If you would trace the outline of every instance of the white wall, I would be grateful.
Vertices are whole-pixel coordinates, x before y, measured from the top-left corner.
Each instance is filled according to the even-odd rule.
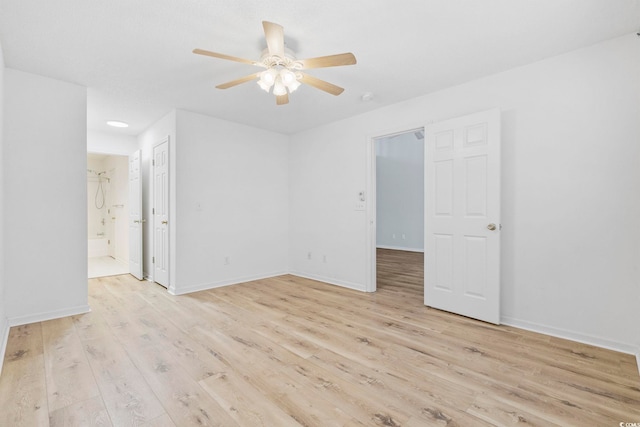
[[[87,152],[128,156],[138,149],[138,141],[136,137],[115,132],[103,132],[92,130],[87,131]]]
[[[79,86],[6,68],[4,94],[4,194],[5,294],[10,324],[19,324],[88,311],[87,298],[87,270],[86,247],[87,242],[86,177],[86,89]]]
[[[417,125],[496,107],[502,109],[502,217],[503,221],[501,269],[503,322],[631,352],[640,347],[637,311],[640,304],[640,163],[640,43],[635,33],[589,47],[358,116],[292,136],[290,155],[291,269],[299,274],[322,277],[331,282],[364,289],[367,270],[365,247],[367,228],[365,214],[352,208],[355,194],[366,185],[366,135],[383,135],[386,129],[413,128]],[[307,251],[326,254],[328,262],[306,259]]]
[[[178,110],[170,113],[137,137],[142,150],[144,215],[148,221],[145,230],[145,275],[151,279],[153,275],[151,259],[153,250],[152,223],[153,184],[150,178],[153,147],[169,136],[170,184],[169,188],[170,208],[169,224],[170,240],[170,293],[179,294],[286,273],[288,254],[288,137],[283,135],[229,122],[198,114]]]
[[[138,136],[138,145],[141,150],[143,185],[143,218],[148,221],[144,224],[143,237],[143,269],[145,278],[153,281],[153,266],[152,262],[153,248],[152,215],[153,199],[151,173],[151,163],[153,152],[153,147],[168,137],[169,141],[170,180],[169,187],[170,211],[170,224],[169,231],[170,246],[175,244],[177,227],[173,223],[177,201],[176,196],[176,175],[175,171],[176,145],[176,113],[174,109]],[[171,283],[175,283],[175,250],[171,250],[170,254],[169,271]]]
[[[193,113],[177,110],[176,164],[177,211],[172,224],[177,228],[175,280],[171,283],[172,293],[181,293],[286,273],[288,254],[288,137],[283,135]]]
[[[357,289],[364,290],[366,242],[367,238],[364,229],[366,221],[365,212],[354,208],[359,192],[366,189],[365,173],[366,135],[371,124],[366,122],[354,126],[352,119],[293,135],[290,144],[289,180],[290,190],[290,271],[294,274]]]
[[[5,238],[4,231],[4,166],[0,172],[0,373],[1,371],[8,338],[9,326],[7,319],[6,308],[6,302],[4,260],[4,242]],[[0,43],[0,165],[3,166],[3,159],[4,137],[3,127],[4,109],[4,63],[2,46]]]
[[[415,137],[414,131],[375,140],[376,154],[376,247],[383,248],[416,251],[424,251],[424,139]]]

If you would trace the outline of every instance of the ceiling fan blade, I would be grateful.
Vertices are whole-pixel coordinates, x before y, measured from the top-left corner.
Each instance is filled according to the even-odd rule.
[[[331,94],[336,96],[341,94],[345,89],[304,73],[300,73],[301,75],[300,82],[304,83]]]
[[[284,33],[283,28],[281,25],[273,23],[267,21],[263,21],[263,26],[268,49],[270,55],[279,57],[284,59]]]
[[[351,53],[344,53],[342,54],[330,55],[328,56],[312,58],[296,61],[302,63],[302,69],[310,69],[327,67],[340,66],[351,65],[356,64],[356,60],[355,56]]]
[[[209,56],[227,60],[254,65],[261,66],[263,65],[258,62],[242,58],[232,56],[200,49],[193,49],[193,53],[201,55]]]
[[[288,93],[283,95],[279,96],[276,97],[276,101],[277,105],[283,105],[289,103]]]
[[[216,88],[221,89],[226,89],[258,78],[260,77],[260,73],[255,73],[226,83],[224,83],[216,86]]]

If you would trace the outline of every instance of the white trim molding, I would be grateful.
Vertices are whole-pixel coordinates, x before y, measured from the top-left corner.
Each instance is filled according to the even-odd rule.
[[[47,312],[45,312],[22,316],[14,317],[8,319],[9,326],[16,326],[55,319],[87,313],[91,311],[90,305],[83,305]]]
[[[373,292],[366,289],[365,285],[361,284],[354,283],[346,281],[341,281],[329,278],[322,276],[297,272],[294,271],[289,273],[291,275],[303,278],[319,281],[328,284],[363,292]]]
[[[603,348],[628,354],[635,355],[638,362],[638,366],[640,371],[640,350],[633,345],[615,341],[582,333],[559,328],[504,316],[500,319],[502,324],[555,337]]]
[[[244,283],[259,280],[280,276],[288,274],[287,272],[283,271],[260,275],[256,275],[230,279],[190,286],[178,289],[172,283],[168,289],[168,293],[175,296],[182,295],[205,290]]]
[[[640,374],[640,349],[639,347],[636,351],[635,355],[636,357],[637,366],[639,374]]]

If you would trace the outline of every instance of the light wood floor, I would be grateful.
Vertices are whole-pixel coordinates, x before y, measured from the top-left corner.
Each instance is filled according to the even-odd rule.
[[[531,426],[617,426],[622,422],[640,422],[640,379],[632,356],[507,327],[499,327],[423,307],[421,285],[411,278],[421,277],[420,254],[380,251],[379,292],[366,294],[288,275],[179,297],[169,295],[162,287],[123,276],[94,279],[88,283],[92,313],[12,328],[0,383],[0,426],[87,426],[94,425],[205,426],[442,426],[524,425]]]

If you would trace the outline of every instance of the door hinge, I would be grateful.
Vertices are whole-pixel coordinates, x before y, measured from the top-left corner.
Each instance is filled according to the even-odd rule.
[[[155,161],[156,160],[152,159],[152,165],[155,166]]]
[[[152,214],[155,214],[155,208],[152,208]]]
[[[155,257],[152,257],[152,263],[155,263]]]

